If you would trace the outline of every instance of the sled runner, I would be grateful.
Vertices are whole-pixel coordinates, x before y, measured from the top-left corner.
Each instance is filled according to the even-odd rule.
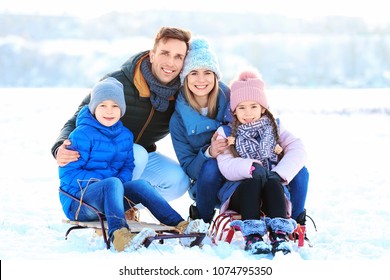
[[[161,243],[166,239],[195,237],[195,239],[190,246],[195,246],[200,244],[204,238],[206,234],[202,233],[183,234],[178,231],[175,227],[158,224],[142,222],[138,221],[130,220],[126,220],[129,226],[129,230],[133,233],[138,233],[144,228],[150,228],[154,230],[157,234],[155,236],[146,238],[146,239],[143,245],[147,248],[153,241],[157,240]],[[107,249],[110,249],[110,239],[107,234],[108,228],[105,218],[104,214],[100,212],[94,207],[82,201],[83,206],[87,207],[96,213],[98,217],[98,220],[85,222],[86,221],[78,221],[66,219],[63,219],[63,222],[72,225],[65,233],[65,240],[71,231],[77,229],[94,229],[100,231],[106,245]],[[59,189],[61,193],[79,202],[79,199]]]

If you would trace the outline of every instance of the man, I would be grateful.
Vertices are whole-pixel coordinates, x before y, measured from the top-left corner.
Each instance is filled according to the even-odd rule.
[[[169,132],[169,121],[175,107],[175,98],[180,86],[180,81],[179,77],[188,48],[191,37],[191,32],[178,28],[162,27],[156,35],[153,49],[136,54],[123,64],[120,70],[108,74],[102,78],[113,77],[123,84],[126,104],[126,112],[121,121],[134,135],[134,142],[144,147],[149,153],[148,162],[140,178],[149,181],[169,202],[183,195],[189,187],[189,179],[178,163],[168,157],[156,152],[156,142],[164,138]],[[90,94],[85,97],[74,116],[65,124],[51,150],[59,166],[63,166],[70,162],[77,161],[79,156],[78,152],[65,149],[71,144],[67,138],[75,127],[75,121],[80,109],[90,101]],[[134,158],[138,157],[135,152]]]

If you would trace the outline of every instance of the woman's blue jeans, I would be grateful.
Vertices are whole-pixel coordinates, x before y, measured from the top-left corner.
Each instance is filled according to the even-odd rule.
[[[146,180],[136,180],[127,182],[123,184],[119,178],[111,177],[94,183],[90,184],[86,190],[82,198],[85,202],[96,208],[105,214],[107,220],[109,237],[114,231],[123,227],[128,228],[125,216],[125,211],[129,210],[131,206],[125,198],[125,196],[135,204],[141,203],[150,210],[153,215],[162,223],[168,225],[176,225],[183,220],[181,217],[167,202]],[[96,213],[86,207],[80,207],[78,215],[78,220],[83,221],[92,221],[98,219]],[[80,204],[74,200],[71,207],[71,215],[75,216]]]
[[[214,210],[220,203],[218,199],[218,192],[222,186],[225,181],[225,179],[219,170],[217,160],[212,157],[203,163],[200,171],[199,176],[193,187],[196,192],[195,196],[196,206],[199,212],[200,216],[206,223],[210,223],[214,215]]]
[[[292,205],[292,212],[291,216],[294,220],[295,219],[304,211],[305,207],[306,198],[308,190],[309,174],[309,173],[306,167],[303,167],[297,174],[289,184],[289,187],[290,197]]]

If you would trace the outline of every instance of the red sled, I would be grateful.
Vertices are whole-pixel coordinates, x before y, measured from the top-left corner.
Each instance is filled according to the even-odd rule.
[[[233,210],[228,210],[222,213],[221,213],[215,218],[210,229],[210,235],[214,243],[221,241],[231,243],[234,236],[239,230],[236,228],[230,227],[230,224],[232,221],[241,219],[241,215]],[[305,243],[305,240],[309,241],[306,237],[306,226],[298,224],[297,229],[293,233],[289,235],[289,239],[293,241],[293,242],[297,242],[298,247],[303,247]],[[308,246],[311,246],[310,241]]]

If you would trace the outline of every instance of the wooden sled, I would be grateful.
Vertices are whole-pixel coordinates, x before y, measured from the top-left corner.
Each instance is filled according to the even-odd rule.
[[[195,237],[195,239],[190,246],[195,246],[200,244],[203,240],[206,234],[204,233],[181,234],[175,227],[151,223],[141,222],[131,220],[127,220],[129,228],[132,233],[136,233],[140,232],[144,228],[151,228],[157,233],[156,236],[148,237],[145,241],[143,245],[147,248],[153,241],[158,240],[161,244],[165,239],[180,238],[184,238]],[[100,212],[94,207],[82,201],[82,205],[89,208],[95,212],[98,216],[98,220],[85,222],[86,221],[76,221],[67,219],[63,219],[63,223],[66,223],[72,225],[65,233],[65,240],[71,231],[77,229],[94,229],[100,231],[104,240],[107,249],[110,249],[110,245],[111,241],[107,233],[108,229],[104,214]],[[59,189],[60,193],[61,193],[79,202],[79,199]]]

